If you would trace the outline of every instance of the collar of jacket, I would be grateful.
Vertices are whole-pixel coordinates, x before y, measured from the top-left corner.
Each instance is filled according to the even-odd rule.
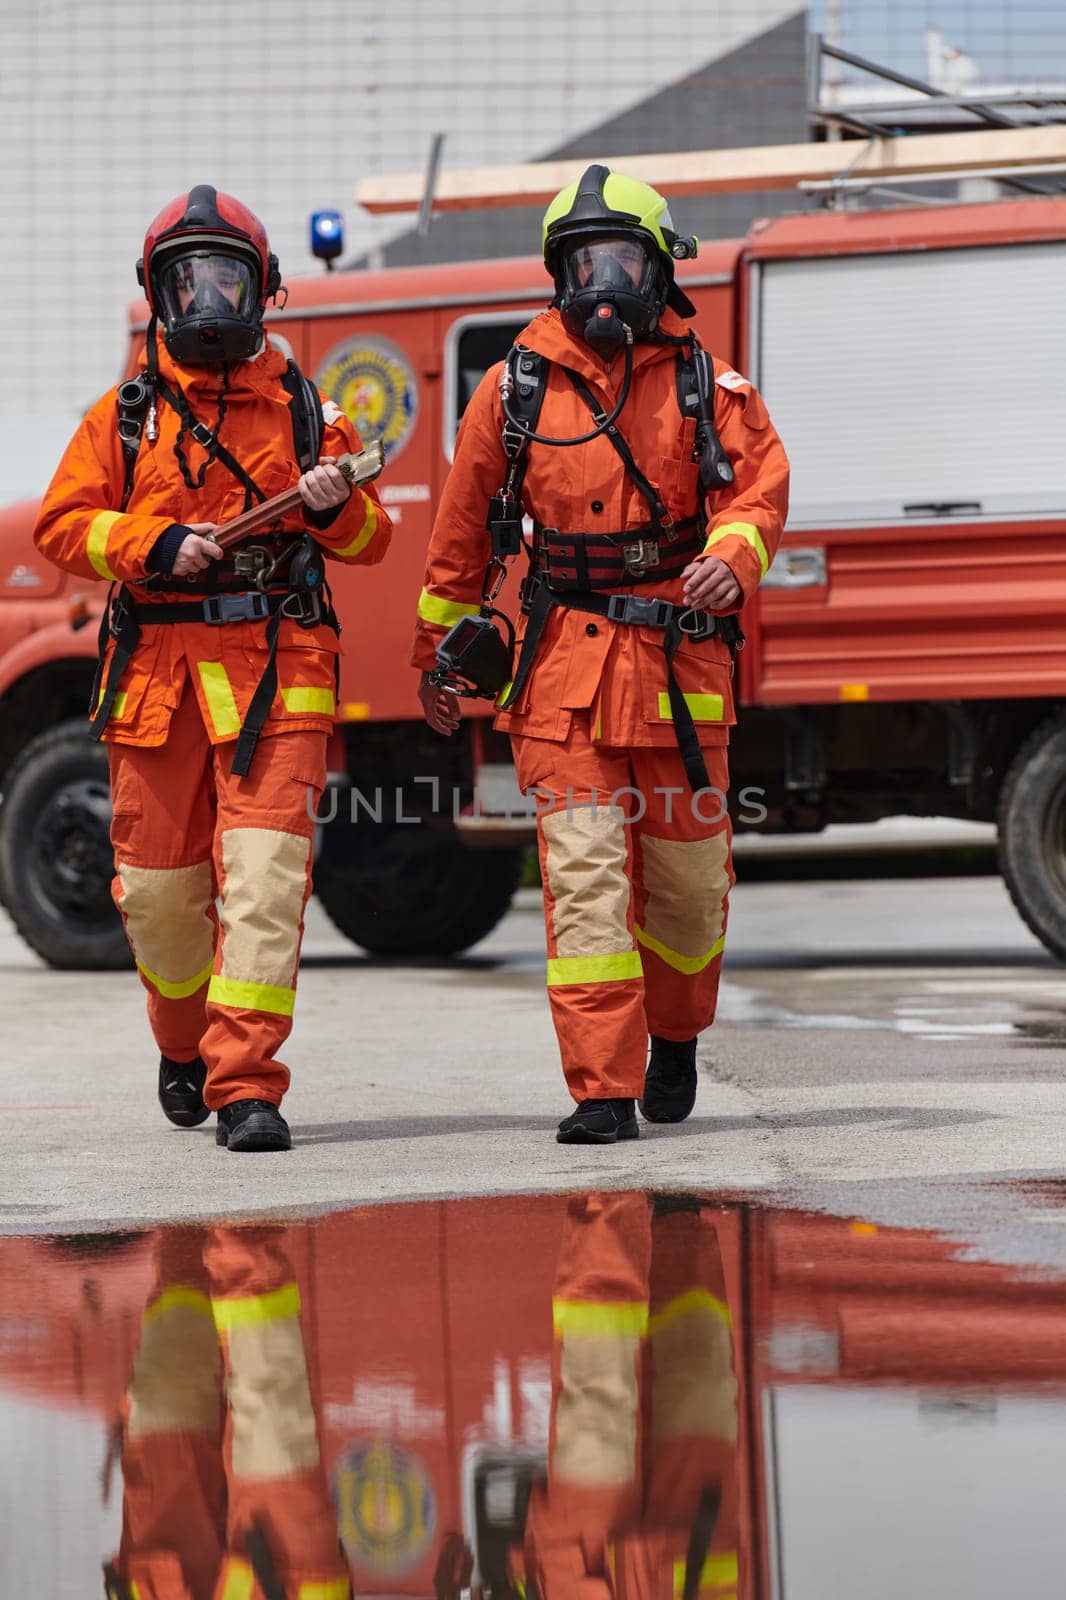
[[[557,309],[553,307],[536,317],[519,337],[519,342],[550,360],[568,367],[579,374],[606,398],[614,402],[617,398],[625,369],[624,353],[620,352],[612,363],[606,364],[584,340],[572,335],[566,328]],[[676,360],[677,346],[641,341],[633,345],[633,374],[659,363]],[[660,325],[663,332],[673,337],[684,336],[688,326],[668,308],[663,314]]]
[[[287,359],[266,337],[263,348],[255,358],[240,362],[229,369],[228,395],[255,392],[277,398],[280,378],[287,366]],[[222,384],[222,368],[211,366],[183,366],[173,361],[160,335],[158,341],[158,366],[162,378],[171,385],[177,383],[189,398],[216,396]],[[138,362],[142,372],[146,365],[146,352],[142,351]]]

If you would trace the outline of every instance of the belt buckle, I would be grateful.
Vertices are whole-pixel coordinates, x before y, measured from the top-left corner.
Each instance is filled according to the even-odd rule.
[[[266,595],[258,591],[233,594],[220,594],[207,597],[203,602],[203,618],[205,622],[215,625],[241,621],[260,620],[269,615],[269,603]]]
[[[641,539],[621,546],[624,568],[628,572],[637,576],[641,576],[660,565],[660,555],[657,541]]]
[[[609,620],[630,625],[639,625],[663,630],[669,625],[674,609],[670,602],[657,598],[650,598],[633,595],[616,594],[609,597],[607,613]]]

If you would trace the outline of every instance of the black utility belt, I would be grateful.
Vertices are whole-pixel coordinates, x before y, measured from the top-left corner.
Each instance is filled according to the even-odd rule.
[[[736,616],[717,616],[659,598],[623,593],[606,594],[568,590],[558,592],[541,578],[532,577],[523,585],[522,606],[527,615],[537,606],[537,591],[542,588],[548,592],[540,604],[557,605],[602,617],[612,622],[667,631],[675,630],[692,643],[700,643],[717,636],[726,644],[732,655],[744,643],[744,637]]]
[[[112,607],[110,631],[116,638],[130,620],[138,626],[200,622],[212,625],[265,620],[280,612],[286,617],[307,624],[313,620],[328,620],[328,614],[317,591],[287,591],[267,593],[256,591],[214,593],[196,601],[141,603],[118,600]]]
[[[703,549],[703,521],[694,517],[662,528],[647,527],[615,533],[568,532],[544,526],[536,531],[533,544],[533,562],[536,571],[547,579],[554,592],[602,590],[621,584],[636,584],[663,581],[679,575]]]

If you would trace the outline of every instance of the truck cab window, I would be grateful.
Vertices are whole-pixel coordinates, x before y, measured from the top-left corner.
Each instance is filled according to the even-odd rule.
[[[480,319],[463,319],[453,326],[449,339],[452,356],[448,414],[446,418],[446,449],[450,457],[459,423],[477,387],[487,370],[503,358],[531,319],[529,315],[509,313]]]

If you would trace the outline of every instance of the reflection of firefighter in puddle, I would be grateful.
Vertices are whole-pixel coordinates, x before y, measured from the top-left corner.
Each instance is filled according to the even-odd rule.
[[[351,1590],[321,1457],[301,1328],[299,1291],[278,1229],[221,1227],[204,1230],[167,1230],[158,1236],[156,1283],[144,1314],[140,1343],[126,1397],[122,1431],[123,1514],[120,1552],[104,1572],[110,1600],[349,1600]]]
[[[733,1363],[731,1322],[714,1213],[681,1198],[654,1201],[641,1194],[591,1194],[570,1201],[553,1301],[552,1417],[547,1482],[535,1489],[527,1521],[522,1575],[515,1574],[518,1590],[541,1600],[734,1600],[747,1592],[745,1571],[738,1569],[737,1383]]]

